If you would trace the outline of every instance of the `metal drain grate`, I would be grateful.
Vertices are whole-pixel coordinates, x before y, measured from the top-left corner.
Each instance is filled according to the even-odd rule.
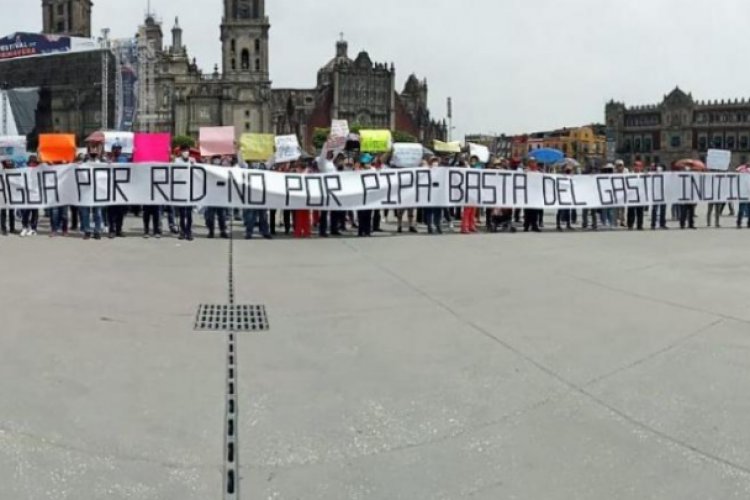
[[[233,332],[250,332],[265,331],[269,329],[268,319],[266,313],[265,306],[261,305],[236,305],[200,304],[197,314],[194,329],[198,331]]]

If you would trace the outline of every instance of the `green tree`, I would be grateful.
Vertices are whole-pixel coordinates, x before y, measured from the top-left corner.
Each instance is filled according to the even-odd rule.
[[[313,136],[313,144],[316,149],[322,149],[327,139],[330,132],[330,128],[315,128]]]
[[[179,135],[172,138],[172,148],[180,148],[186,146],[192,149],[195,145],[195,141],[192,137],[183,135]]]
[[[416,137],[406,132],[396,130],[392,132],[393,143],[417,143],[418,141]]]

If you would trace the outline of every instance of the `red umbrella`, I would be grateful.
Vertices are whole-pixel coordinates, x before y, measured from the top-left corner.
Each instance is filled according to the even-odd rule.
[[[706,171],[707,169],[706,165],[702,162],[698,160],[690,159],[684,159],[678,161],[673,164],[673,167],[676,167],[678,169],[686,169],[692,171]]]

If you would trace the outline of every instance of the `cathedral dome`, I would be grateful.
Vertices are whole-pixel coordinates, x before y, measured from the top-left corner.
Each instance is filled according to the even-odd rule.
[[[344,66],[349,66],[353,64],[353,62],[348,56],[348,43],[342,37],[336,44],[336,56],[318,71],[318,82],[319,86],[328,85],[332,83],[332,75],[336,68]]]

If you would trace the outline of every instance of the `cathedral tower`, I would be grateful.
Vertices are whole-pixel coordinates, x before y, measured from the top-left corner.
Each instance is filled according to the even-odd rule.
[[[269,34],[270,24],[265,12],[265,0],[224,0],[224,14],[221,27],[222,57],[223,74],[227,77],[236,80],[267,81],[269,77]]]
[[[91,0],[42,0],[43,18],[43,32],[46,34],[56,34],[69,36],[91,38],[91,14],[93,3]]]

